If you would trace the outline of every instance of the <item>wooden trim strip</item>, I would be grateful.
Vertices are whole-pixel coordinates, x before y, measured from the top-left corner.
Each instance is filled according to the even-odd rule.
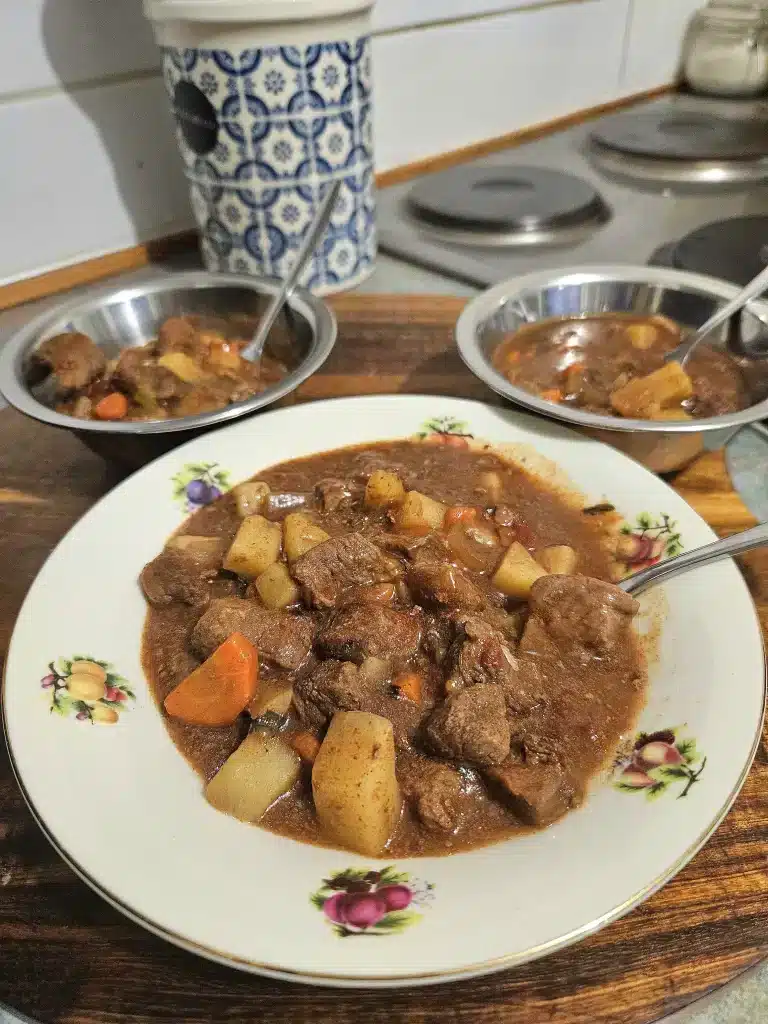
[[[674,85],[665,85],[603,104],[581,110],[571,114],[460,148],[451,152],[430,157],[377,174],[376,180],[379,187],[386,187],[405,182],[424,174],[446,169],[464,162],[491,154],[503,149],[522,144],[619,110],[666,95],[674,90]]]
[[[198,237],[196,230],[189,230],[14,282],[0,287],[0,311],[94,282],[107,277],[143,267],[182,252],[187,252],[197,247]],[[608,113],[659,97],[674,90],[672,85],[667,85],[597,106],[442,154],[379,173],[375,178],[380,188],[408,181],[423,174],[440,170],[517,145],[522,144]]]
[[[189,230],[84,261],[11,283],[0,287],[0,310],[6,309],[98,281],[103,278],[140,268],[192,249],[197,245],[197,231]]]

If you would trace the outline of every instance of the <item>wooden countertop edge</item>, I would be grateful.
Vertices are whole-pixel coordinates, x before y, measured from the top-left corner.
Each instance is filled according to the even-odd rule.
[[[198,239],[197,230],[189,230],[143,243],[0,286],[0,310],[10,308],[161,261],[176,253],[195,249]],[[415,161],[377,174],[376,181],[379,188],[403,183],[423,174],[438,171],[512,146],[519,145],[592,119],[672,92],[675,87],[670,84],[637,93],[454,150]]]

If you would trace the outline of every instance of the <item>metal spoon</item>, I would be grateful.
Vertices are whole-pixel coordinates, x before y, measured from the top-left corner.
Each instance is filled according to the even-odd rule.
[[[294,265],[277,294],[273,298],[252,339],[240,352],[240,357],[256,362],[261,358],[269,333],[282,308],[296,287],[299,278],[309,260],[314,253],[329,223],[341,186],[341,180],[332,184],[319,206],[314,219],[303,241]]]
[[[768,541],[768,522],[755,527],[669,559],[636,573],[617,584],[625,592],[636,595],[674,576],[688,571],[699,566],[708,564],[765,545]]]
[[[740,311],[747,303],[763,294],[768,288],[768,267],[767,267],[751,281],[731,300],[718,310],[712,316],[681,344],[665,355],[665,363],[673,361],[679,362],[683,367],[698,344],[718,327],[736,313]]]

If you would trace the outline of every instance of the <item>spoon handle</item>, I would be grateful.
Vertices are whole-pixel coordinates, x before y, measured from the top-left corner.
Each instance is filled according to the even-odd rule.
[[[666,560],[634,574],[617,584],[625,592],[636,595],[674,576],[703,565],[709,564],[727,557],[731,557],[768,543],[768,523],[763,523],[758,526]]]
[[[767,267],[751,281],[731,300],[718,310],[702,325],[697,329],[694,335],[683,348],[678,350],[678,360],[683,366],[698,343],[752,300],[762,295],[768,288],[768,267]]]
[[[266,311],[251,342],[239,354],[244,358],[256,362],[261,356],[269,333],[283,306],[295,288],[299,278],[309,260],[314,253],[329,223],[342,183],[338,180],[331,185],[317,210],[315,219],[305,237],[295,261],[288,275]]]

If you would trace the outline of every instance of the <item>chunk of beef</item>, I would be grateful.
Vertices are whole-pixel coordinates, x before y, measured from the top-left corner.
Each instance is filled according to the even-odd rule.
[[[190,639],[192,647],[200,657],[207,658],[232,632],[240,632],[257,647],[261,656],[287,669],[298,669],[309,654],[314,637],[314,625],[309,619],[286,612],[267,609],[249,600],[234,597],[214,600],[193,628]]]
[[[520,651],[544,655],[563,661],[574,659],[583,663],[598,657],[606,657],[613,651],[627,643],[633,617],[640,608],[636,600],[614,585],[584,576],[547,575],[534,582],[529,601],[530,613],[521,642]]]
[[[470,686],[488,683],[500,685],[509,678],[516,678],[518,671],[518,663],[509,645],[502,634],[491,626],[483,619],[473,616],[466,616],[457,625],[460,631],[460,636],[455,645],[456,664],[451,677],[461,685]]]
[[[408,659],[417,653],[421,636],[420,624],[416,614],[398,611],[376,604],[362,604],[347,607],[336,613],[320,634],[317,641],[319,649],[327,656],[358,663],[371,656],[389,659],[399,658]]]
[[[87,335],[77,332],[71,332],[58,335],[43,342],[33,355],[34,360],[47,366],[56,377],[61,388],[67,390],[85,387],[98,377],[106,369],[106,357],[100,348]]]
[[[535,763],[510,760],[496,767],[488,768],[485,773],[491,783],[492,790],[499,794],[504,802],[508,803],[517,817],[525,824],[543,826],[555,821],[582,801],[570,779],[557,763]]]
[[[344,591],[339,602],[339,607],[347,607],[353,605],[391,605],[397,596],[400,600],[399,585],[392,583],[379,583],[366,586],[353,586]]]
[[[336,607],[345,589],[351,586],[395,581],[401,573],[401,568],[396,559],[388,556],[366,537],[358,533],[353,533],[333,538],[318,545],[296,560],[292,567],[292,576],[301,585],[313,604],[318,607]]]
[[[361,666],[333,659],[322,663],[294,683],[293,703],[302,720],[311,726],[320,727],[325,726],[336,711],[372,710],[386,694],[388,675],[387,666],[375,659],[370,659]]]
[[[398,775],[403,793],[411,804],[421,822],[429,831],[443,833],[456,831],[470,809],[470,799],[464,791],[462,778],[458,771],[446,765],[418,755],[401,755],[398,767]]]
[[[350,504],[352,499],[352,491],[344,480],[333,478],[326,478],[317,483],[315,489],[324,512],[331,513]]]
[[[455,625],[451,619],[443,615],[425,612],[422,645],[427,655],[434,664],[442,666],[447,658],[456,635]]]
[[[211,591],[210,583],[218,573],[226,544],[218,538],[182,536],[172,539],[160,555],[145,566],[140,575],[140,584],[149,603],[155,606],[165,606],[177,601],[194,606],[204,606],[209,602]]]
[[[196,326],[188,317],[179,316],[166,319],[159,329],[157,347],[159,353],[164,354],[174,352],[179,352],[195,357],[199,352],[200,345],[199,332]]]
[[[509,713],[517,719],[528,714],[543,702],[540,681],[536,675],[523,671],[505,635],[485,619],[475,615],[456,616],[455,626],[459,634],[452,648],[453,668],[447,683],[449,691],[468,686],[475,686],[489,683],[501,687]]]
[[[509,754],[511,737],[503,693],[500,687],[489,684],[480,684],[457,692],[448,697],[431,715],[426,726],[427,737],[435,752],[452,760],[463,761],[481,766],[487,766],[502,763]]]
[[[137,346],[122,350],[113,374],[113,379],[127,392],[142,404],[156,400],[166,400],[179,397],[191,389],[169,370],[157,364],[155,354],[151,347]]]
[[[416,601],[432,607],[459,608],[470,610],[478,610],[484,608],[489,602],[489,598],[464,571],[448,562],[422,559],[408,569],[406,581]]]

